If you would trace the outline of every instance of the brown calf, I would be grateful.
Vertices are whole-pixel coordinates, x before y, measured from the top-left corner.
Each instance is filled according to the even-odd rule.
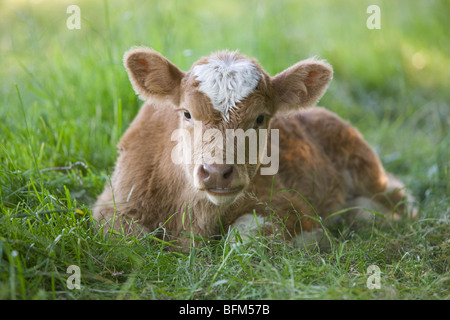
[[[407,210],[402,201],[407,195],[402,184],[385,172],[377,156],[356,130],[333,113],[319,107],[311,108],[324,93],[332,77],[332,67],[326,63],[315,59],[304,60],[273,77],[269,76],[256,61],[234,52],[223,51],[201,59],[187,72],[182,71],[158,53],[150,49],[137,47],[127,52],[124,57],[124,63],[136,93],[147,100],[119,143],[120,154],[112,177],[93,209],[93,216],[101,222],[105,232],[111,229],[128,233],[160,231],[158,235],[174,242],[180,248],[198,244],[193,236],[209,238],[219,235],[233,226],[243,235],[257,228],[266,234],[272,234],[300,244],[314,240],[319,241],[322,234],[320,219],[345,208],[360,206],[394,214]],[[352,220],[368,215],[366,209],[335,216],[347,216]]]

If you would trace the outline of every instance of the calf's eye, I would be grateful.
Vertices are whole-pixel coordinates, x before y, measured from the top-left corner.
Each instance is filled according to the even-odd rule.
[[[190,113],[188,111],[184,111],[184,115],[187,120],[190,120],[192,118]]]
[[[264,121],[265,118],[264,115],[261,115],[257,117],[256,122],[257,125],[262,125]]]

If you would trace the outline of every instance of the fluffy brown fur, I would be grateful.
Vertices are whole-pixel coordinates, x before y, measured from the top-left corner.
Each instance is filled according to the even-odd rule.
[[[355,129],[331,112],[319,107],[305,108],[315,104],[324,93],[332,77],[332,69],[327,63],[313,59],[302,61],[271,78],[256,61],[240,55],[240,59],[247,59],[256,65],[262,76],[254,92],[240,102],[228,121],[224,121],[218,112],[212,108],[208,97],[197,90],[198,84],[191,71],[183,72],[158,53],[148,48],[134,48],[125,54],[124,63],[135,91],[143,98],[147,100],[119,143],[119,156],[111,181],[99,197],[93,209],[93,216],[101,222],[105,232],[111,228],[129,233],[160,231],[159,235],[181,247],[196,244],[191,235],[209,238],[219,235],[244,214],[254,213],[265,218],[267,223],[265,231],[290,239],[304,232],[320,228],[320,223],[310,217],[326,217],[332,213],[360,203],[359,199],[367,199],[384,206],[386,212],[399,213],[406,211],[402,201],[406,195],[403,185],[385,172],[377,156]],[[182,116],[187,110],[195,120],[202,121],[205,128],[215,128],[221,130],[255,127],[255,119],[260,115],[265,115],[264,123],[258,125],[258,129],[279,129],[279,146],[272,146],[268,138],[268,151],[279,147],[280,163],[278,173],[274,175],[260,175],[261,163],[235,165],[235,174],[229,187],[243,187],[242,191],[231,200],[217,206],[206,197],[206,188],[197,174],[196,164],[174,164],[171,160],[171,153],[177,143],[170,138],[174,130],[181,128],[193,133],[193,125]],[[208,58],[201,58],[195,65],[207,63]],[[212,56],[219,57],[225,53],[221,52]]]

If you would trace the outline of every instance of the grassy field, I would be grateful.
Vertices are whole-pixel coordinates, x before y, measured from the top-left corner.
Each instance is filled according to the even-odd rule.
[[[234,0],[138,1],[16,1],[0,1],[0,299],[450,299],[450,244],[449,231],[450,199],[450,43],[448,35],[449,1],[240,1]],[[156,49],[185,71],[200,57],[220,49],[238,49],[244,54],[256,57],[270,74],[276,74],[297,61],[315,55],[333,64],[335,74],[332,84],[320,103],[354,124],[378,152],[385,167],[403,179],[419,202],[421,213],[417,220],[392,223],[380,218],[360,230],[347,228],[331,230],[332,244],[329,250],[298,250],[276,240],[255,239],[240,247],[233,247],[226,238],[210,246],[194,249],[188,254],[166,252],[160,243],[150,237],[143,240],[133,238],[105,239],[91,228],[91,207],[111,173],[116,156],[116,144],[141,105],[130,85],[121,61],[123,53],[133,45],[145,45]],[[368,30],[366,8],[375,3],[381,8],[381,29]],[[67,28],[67,6],[77,4],[81,10],[81,29]],[[67,285],[69,265],[80,266],[82,288],[70,290]],[[381,273],[380,289],[368,290],[369,265],[379,266]]]

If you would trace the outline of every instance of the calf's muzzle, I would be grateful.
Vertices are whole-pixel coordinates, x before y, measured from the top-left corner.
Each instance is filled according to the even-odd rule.
[[[198,173],[198,177],[205,190],[211,193],[218,195],[224,195],[240,191],[240,188],[233,187],[233,182],[236,176],[236,170],[235,166],[227,164],[202,164],[199,168]]]

